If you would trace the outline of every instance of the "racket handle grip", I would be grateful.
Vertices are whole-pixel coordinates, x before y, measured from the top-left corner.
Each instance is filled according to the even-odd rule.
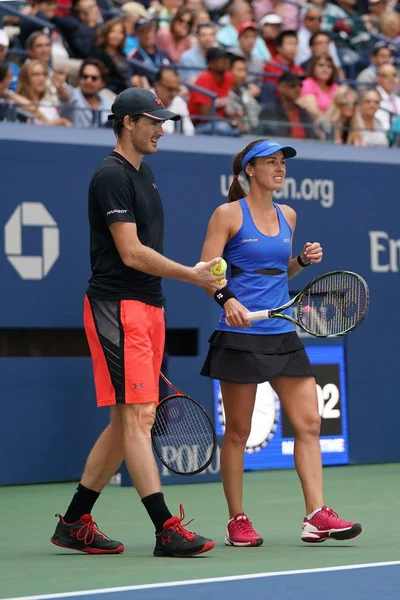
[[[269,310],[263,310],[259,311],[251,312],[247,313],[247,315],[250,321],[256,321],[265,320],[271,318],[270,312],[272,312]]]

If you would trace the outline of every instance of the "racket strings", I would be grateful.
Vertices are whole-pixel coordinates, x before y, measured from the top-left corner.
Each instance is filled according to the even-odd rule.
[[[299,303],[299,318],[306,329],[315,334],[323,336],[343,334],[356,326],[364,317],[368,308],[368,291],[362,279],[351,273],[337,273],[326,275],[312,284]]]
[[[174,471],[183,474],[189,474],[203,469],[211,460],[215,451],[215,436],[213,427],[206,412],[190,398],[176,395],[170,397],[158,406],[152,432],[154,448],[163,463]]]

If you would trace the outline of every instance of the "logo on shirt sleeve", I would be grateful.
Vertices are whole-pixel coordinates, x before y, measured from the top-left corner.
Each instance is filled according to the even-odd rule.
[[[128,210],[126,209],[114,209],[107,212],[106,215],[107,216],[114,214],[124,214],[128,212]]]

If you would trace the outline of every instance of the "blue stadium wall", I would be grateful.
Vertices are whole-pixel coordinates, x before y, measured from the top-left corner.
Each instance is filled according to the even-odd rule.
[[[400,334],[398,311],[400,248],[399,172],[400,154],[397,150],[356,149],[298,142],[298,158],[288,162],[287,184],[277,201],[289,204],[299,213],[294,252],[298,252],[305,241],[320,241],[324,247],[324,262],[307,270],[291,282],[292,290],[299,290],[311,277],[330,270],[346,269],[358,272],[368,281],[371,293],[370,313],[361,327],[343,341],[347,373],[347,412],[349,463],[400,462],[399,340]],[[42,328],[81,328],[83,297],[89,275],[87,210],[87,187],[94,168],[114,146],[112,131],[79,131],[2,124],[0,131],[1,190],[0,215],[1,250],[0,255],[0,330]],[[0,484],[72,480],[79,477],[88,450],[107,421],[107,409],[96,410],[90,359],[77,357],[34,357],[34,348],[30,357],[0,358],[0,387],[2,414],[0,445]],[[200,137],[189,139],[174,136],[162,139],[159,154],[149,157],[164,204],[166,225],[165,255],[188,265],[197,263],[209,218],[216,206],[226,201],[233,155],[248,141]],[[198,355],[169,357],[168,376],[189,394],[202,400],[209,412],[214,415],[212,382],[198,376],[219,308],[197,287],[165,280],[164,286],[168,329],[198,329]],[[215,461],[208,473],[196,480],[208,480],[218,477],[218,465]],[[176,478],[163,474],[163,480],[174,482]]]

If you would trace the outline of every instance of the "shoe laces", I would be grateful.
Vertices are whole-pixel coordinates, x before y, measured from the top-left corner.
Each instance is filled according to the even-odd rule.
[[[78,530],[76,536],[77,540],[82,541],[87,545],[91,545],[94,540],[96,535],[103,539],[109,539],[98,527],[96,522],[92,518],[85,515],[86,518],[82,518],[81,520],[84,524]]]
[[[234,521],[235,525],[243,531],[246,532],[252,532],[253,528],[252,523],[244,513],[240,513],[234,517]]]
[[[332,508],[330,508],[325,506],[324,508],[326,513],[337,518],[339,518],[338,512],[337,514]]]
[[[190,541],[193,541],[195,538],[195,534],[184,528],[191,523],[193,519],[183,525],[182,522],[185,517],[184,509],[182,504],[180,504],[180,517],[175,516],[168,520],[168,524],[167,529],[170,529],[180,534]]]

